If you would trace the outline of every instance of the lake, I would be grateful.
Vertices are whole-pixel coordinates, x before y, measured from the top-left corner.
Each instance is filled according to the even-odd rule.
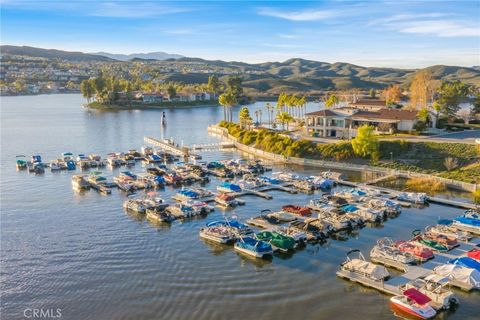
[[[199,239],[198,232],[205,223],[223,218],[220,208],[205,218],[173,223],[169,226],[151,225],[143,216],[126,213],[121,207],[126,195],[114,189],[111,196],[103,196],[93,191],[79,194],[72,192],[69,172],[52,173],[48,170],[41,176],[15,171],[15,155],[40,153],[45,161],[59,157],[62,152],[106,154],[141,147],[144,136],[159,136],[162,111],[166,112],[168,123],[163,134],[187,144],[216,142],[217,138],[207,135],[206,126],[222,119],[223,113],[221,107],[201,107],[161,110],[106,112],[86,110],[80,106],[84,101],[80,95],[41,95],[43,96],[1,97],[1,302],[3,319],[21,319],[26,308],[61,309],[62,319],[372,319],[392,319],[392,313],[388,305],[389,296],[337,278],[335,274],[348,251],[358,247],[366,256],[378,238],[388,236],[396,239],[409,238],[412,230],[433,224],[440,218],[451,218],[461,213],[460,209],[436,205],[421,209],[404,209],[400,215],[378,227],[368,227],[355,231],[344,241],[330,240],[324,244],[311,245],[290,255],[275,255],[271,261],[256,261],[240,256],[230,247],[212,245]],[[262,209],[278,209],[287,203],[304,204],[318,195],[294,195],[272,191],[273,200],[245,197],[246,205],[226,214],[236,214],[242,220],[258,214]],[[466,293],[455,290],[461,301],[457,310],[439,315],[441,319],[478,319],[479,293]],[[225,159],[239,157],[238,152],[205,152],[204,160]],[[161,195],[168,200],[176,191],[168,186]],[[302,169],[302,174],[313,174],[320,169]],[[105,169],[104,173],[110,178],[119,172]],[[207,187],[213,190],[218,182],[214,179]],[[309,111],[320,107],[314,104],[309,104]],[[143,171],[139,162],[133,171]],[[256,103],[251,109],[259,108],[264,103]]]

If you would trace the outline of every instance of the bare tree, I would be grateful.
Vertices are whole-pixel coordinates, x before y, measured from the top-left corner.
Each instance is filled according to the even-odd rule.
[[[444,160],[444,165],[447,170],[450,171],[458,167],[458,160],[456,158],[448,157]]]

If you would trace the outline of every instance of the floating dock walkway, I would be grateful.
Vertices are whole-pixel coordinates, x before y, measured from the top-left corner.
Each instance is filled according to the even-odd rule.
[[[144,141],[149,144],[153,145],[173,154],[185,157],[189,157],[194,159],[196,160],[201,159],[201,156],[197,154],[191,153],[189,148],[187,147],[179,147],[175,145],[168,143],[165,142],[155,138],[146,136],[145,138],[144,136]]]

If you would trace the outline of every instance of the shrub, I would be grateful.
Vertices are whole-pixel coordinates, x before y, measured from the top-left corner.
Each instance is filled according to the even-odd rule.
[[[411,178],[406,181],[406,186],[409,190],[417,192],[425,192],[431,194],[435,192],[438,192],[446,190],[446,185],[442,182],[441,182],[434,178]]]
[[[473,199],[476,204],[480,204],[480,189],[473,192]]]

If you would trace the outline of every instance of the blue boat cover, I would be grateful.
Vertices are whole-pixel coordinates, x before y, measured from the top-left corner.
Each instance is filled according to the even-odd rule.
[[[351,189],[350,192],[351,194],[359,196],[363,196],[366,195],[366,192],[360,191],[362,190],[355,189]]]
[[[341,208],[346,212],[354,212],[358,210],[358,208],[354,205],[346,205]]]
[[[453,221],[448,219],[440,219],[438,222],[438,224],[443,225],[451,225]]]
[[[480,227],[480,220],[471,218],[469,218],[461,216],[454,219],[454,220],[459,222],[465,224],[471,225],[476,227]]]
[[[219,185],[224,188],[228,188],[233,191],[235,192],[239,192],[241,191],[241,187],[235,184],[228,182],[223,182],[223,183]]]
[[[239,242],[238,240],[237,245],[245,249],[252,251],[261,253],[264,252],[272,252],[272,248],[271,245],[263,241],[254,239],[250,237],[244,237]]]
[[[460,266],[468,268],[475,269],[480,272],[480,262],[472,258],[468,257],[462,257],[458,258],[448,261],[449,264],[459,265]]]

